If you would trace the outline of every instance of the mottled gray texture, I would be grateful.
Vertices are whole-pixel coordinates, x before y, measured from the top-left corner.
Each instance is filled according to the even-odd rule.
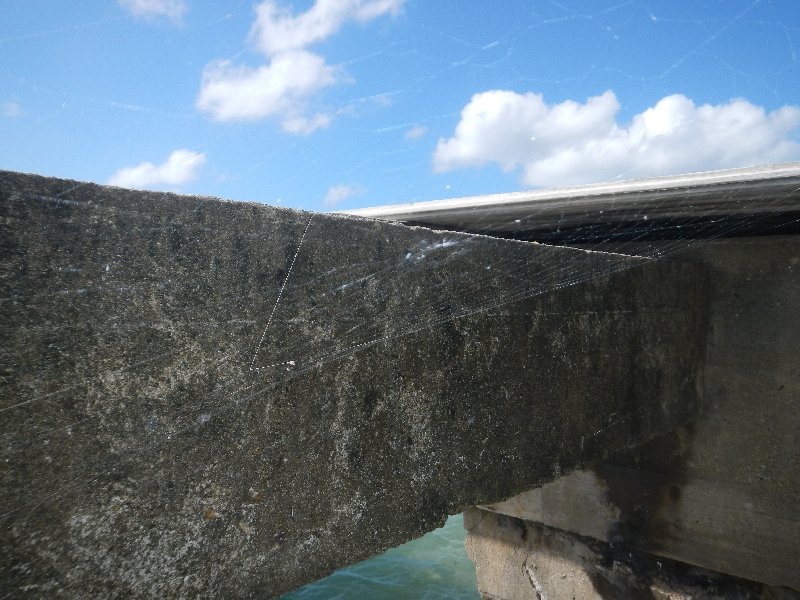
[[[705,314],[705,278],[702,267],[427,230],[350,217],[313,214],[252,204],[107,188],[89,184],[0,172],[0,336],[0,596],[25,597],[263,598],[273,596],[424,533],[467,505],[502,499],[674,427],[693,414],[696,404]]]
[[[680,258],[704,264],[709,277],[709,314],[703,388],[703,409],[693,422],[585,471],[576,471],[544,486],[487,508],[497,512],[608,542],[621,553],[630,548],[750,580],[793,589],[793,598],[800,598],[800,413],[798,406],[800,392],[800,236],[768,236],[695,241],[684,250]],[[497,566],[477,564],[480,578],[482,567],[490,579]],[[482,526],[485,536],[489,536],[489,521]],[[638,250],[653,250],[657,243]],[[476,548],[481,539],[471,541]]]
[[[704,264],[709,275],[709,329],[703,381],[703,410],[692,423],[585,472],[577,472],[491,508],[499,512],[592,537],[616,545],[621,544],[706,568],[774,585],[792,587],[800,596],[800,537],[800,413],[797,409],[800,392],[800,235],[738,238],[697,242],[681,256]]]

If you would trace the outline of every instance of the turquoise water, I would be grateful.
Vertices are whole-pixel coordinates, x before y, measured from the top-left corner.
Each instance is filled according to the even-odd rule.
[[[341,600],[378,598],[385,600],[479,600],[474,568],[464,549],[465,532],[461,514],[449,518],[443,527],[427,534],[421,538],[392,549],[379,556],[339,570],[328,577],[283,596],[281,600],[337,599]]]

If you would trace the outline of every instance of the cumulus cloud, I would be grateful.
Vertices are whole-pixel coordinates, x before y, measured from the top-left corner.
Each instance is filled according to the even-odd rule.
[[[570,100],[548,105],[540,94],[494,90],[474,95],[461,112],[461,118],[451,139],[439,139],[433,158],[434,171],[440,172],[495,163],[506,171],[521,170],[522,184],[530,186],[568,185],[609,180],[619,177],[643,177],[794,160],[800,159],[800,146],[795,135],[800,125],[800,107],[786,106],[771,112],[739,98],[720,105],[697,105],[681,94],[669,95],[633,118],[629,125],[616,122],[620,106],[612,90],[582,103]]]
[[[228,61],[214,61],[204,69],[197,107],[219,121],[242,121],[278,117],[285,132],[299,134],[307,134],[330,123],[331,117],[322,113],[307,115],[309,101],[313,95],[341,80],[343,73],[341,69],[328,65],[323,57],[307,50],[308,46],[334,35],[348,21],[366,22],[384,14],[397,14],[404,0],[316,0],[308,10],[298,15],[273,0],[266,0],[256,6],[256,19],[249,36],[256,48],[268,59],[268,63],[255,68],[235,65]]]
[[[323,205],[327,207],[332,207],[347,199],[355,196],[364,194],[367,190],[363,186],[357,185],[339,184],[329,188],[323,200]]]
[[[141,18],[165,18],[178,23],[189,8],[184,0],[118,0],[118,4],[136,17]]]
[[[136,188],[141,189],[162,186],[177,186],[193,180],[197,177],[197,171],[204,163],[206,159],[204,154],[185,149],[180,149],[172,152],[164,163],[156,165],[150,162],[144,162],[132,167],[124,167],[112,175],[108,182],[111,185],[128,188]]]
[[[266,0],[256,7],[256,20],[251,33],[259,48],[268,56],[273,56],[281,52],[301,49],[327,38],[336,33],[348,21],[365,22],[387,13],[396,14],[401,8],[402,0],[318,0],[305,12],[294,17],[287,8],[279,5],[274,0]]]
[[[285,117],[284,124],[293,123],[300,116],[294,112],[295,107],[310,95],[336,81],[335,69],[325,64],[324,59],[307,51],[300,50],[283,53],[275,57],[269,64],[254,68],[234,65],[226,61],[213,62],[204,69],[201,90],[197,103],[198,109],[212,113],[215,118],[222,121],[258,119],[278,114]]]

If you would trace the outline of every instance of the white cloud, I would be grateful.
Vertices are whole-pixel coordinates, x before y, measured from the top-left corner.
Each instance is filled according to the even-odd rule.
[[[289,130],[299,117],[298,106],[302,104],[308,96],[336,81],[336,70],[325,64],[324,59],[307,51],[300,50],[282,53],[274,58],[269,64],[254,68],[233,65],[225,60],[212,63],[204,69],[200,94],[197,100],[198,109],[212,113],[215,119],[223,121],[236,120],[253,120],[275,115],[283,115]],[[317,126],[324,125],[323,120],[317,120]]]
[[[332,207],[349,198],[366,193],[367,189],[362,186],[358,185],[339,184],[329,188],[323,200],[323,205],[327,207]]]
[[[166,18],[175,22],[179,22],[188,9],[185,0],[118,0],[119,5],[135,16],[141,18],[157,18],[161,17]]]
[[[668,96],[633,118],[630,124],[618,124],[616,118],[620,108],[614,93],[610,91],[581,103],[569,100],[556,104],[547,104],[540,94],[520,94],[510,91],[494,90],[476,94],[464,108],[452,138],[439,140],[433,158],[434,171],[440,172],[495,163],[507,171],[522,169],[522,184],[530,186],[568,185],[609,180],[619,177],[643,177],[794,160],[800,159],[800,145],[795,134],[800,124],[800,107],[786,106],[771,112],[741,99],[718,105],[697,105],[681,94]]]
[[[185,149],[180,149],[172,152],[164,163],[156,165],[150,162],[144,162],[132,167],[125,167],[113,174],[107,184],[120,187],[141,189],[162,186],[177,186],[193,180],[197,177],[197,171],[204,163],[206,159],[205,154],[195,152]]]
[[[214,61],[204,69],[197,107],[219,121],[255,120],[267,117],[279,117],[284,130],[290,133],[307,134],[330,123],[331,116],[321,113],[307,116],[308,105],[313,95],[341,80],[343,71],[326,63],[324,57],[306,50],[307,46],[326,39],[337,32],[348,21],[365,22],[387,13],[396,14],[405,0],[316,0],[308,10],[296,16],[289,9],[278,4],[273,0],[266,0],[256,6],[256,19],[250,34],[251,40],[268,60],[267,64],[255,68],[234,65],[228,61]]]
[[[423,126],[416,126],[404,133],[404,137],[411,140],[420,138],[424,136],[427,132],[427,128]]]
[[[281,52],[301,49],[327,38],[336,33],[349,20],[365,22],[387,13],[396,14],[400,10],[403,0],[318,0],[305,12],[294,17],[288,8],[279,5],[273,0],[266,0],[256,7],[257,18],[250,33],[260,49],[269,57]]]
[[[0,104],[0,113],[5,117],[12,118],[20,116],[23,113],[20,106],[17,102],[11,101]]]

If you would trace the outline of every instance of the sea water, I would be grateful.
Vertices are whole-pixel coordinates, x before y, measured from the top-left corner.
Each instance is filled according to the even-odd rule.
[[[464,546],[465,532],[461,514],[449,518],[443,527],[435,530],[418,539],[389,550],[381,555],[339,570],[328,577],[283,596],[282,600],[336,599],[340,600],[377,598],[384,600],[479,600],[474,567],[466,554]]]

